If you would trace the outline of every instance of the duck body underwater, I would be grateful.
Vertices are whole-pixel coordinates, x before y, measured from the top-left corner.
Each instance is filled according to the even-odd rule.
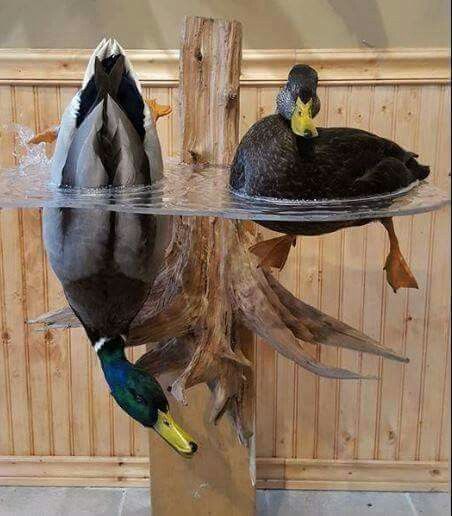
[[[119,212],[99,209],[48,208],[43,213],[44,241],[51,265],[62,285],[69,304],[81,322],[100,360],[105,378],[116,401],[129,415],[147,427],[152,427],[184,457],[191,457],[197,448],[192,438],[175,423],[170,414],[167,398],[156,379],[127,360],[124,351],[131,323],[146,301],[163,258],[171,226],[171,217]],[[121,47],[115,40],[103,40],[91,56],[82,87],[64,113],[59,130],[52,166],[52,181],[62,188],[105,188],[146,186],[162,177],[163,167],[160,145],[156,129],[156,116],[143,99],[140,85]]]
[[[363,130],[345,127],[334,128],[317,128],[313,120],[320,110],[320,101],[317,95],[318,76],[316,71],[308,65],[297,65],[292,68],[286,84],[276,98],[277,112],[256,122],[245,135],[238,146],[231,168],[230,185],[233,190],[254,197],[269,197],[292,200],[315,200],[356,198],[394,192],[428,176],[430,167],[419,164],[415,153],[405,150],[396,143]],[[255,244],[251,250],[260,258],[262,266],[282,268],[286,261],[288,254],[298,235],[318,235],[333,232],[346,227],[363,225],[369,223],[369,218],[343,221],[310,222],[258,221],[261,225],[286,235]],[[417,287],[416,281],[400,252],[392,221],[389,217],[381,220],[389,235],[391,247],[385,266],[388,281],[395,291],[401,287]]]

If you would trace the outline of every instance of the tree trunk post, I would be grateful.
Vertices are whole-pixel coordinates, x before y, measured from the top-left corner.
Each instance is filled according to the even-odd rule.
[[[208,413],[212,406],[209,389],[202,383],[190,389],[187,394],[187,407],[181,407],[172,401],[172,409],[181,425],[196,438],[200,448],[191,460],[182,459],[160,439],[150,434],[151,502],[153,516],[173,516],[180,513],[186,516],[246,516],[255,514],[254,459],[254,446],[246,447],[241,444],[229,418],[222,418],[216,425],[209,420]],[[238,139],[239,117],[239,86],[241,55],[241,24],[235,21],[216,20],[189,16],[184,22],[182,34],[180,62],[180,96],[182,139],[181,160],[187,163],[206,163],[226,165],[231,162]],[[227,256],[227,228],[232,222],[218,219],[199,219],[200,233],[208,237],[213,228],[219,237],[214,254],[212,269],[221,269],[221,260]],[[245,389],[246,418],[254,425],[252,374]],[[253,338],[240,327],[236,332],[241,340],[247,340],[241,348],[249,358],[253,356]],[[216,296],[220,297],[225,286],[217,283]],[[221,298],[213,304],[222,304]]]

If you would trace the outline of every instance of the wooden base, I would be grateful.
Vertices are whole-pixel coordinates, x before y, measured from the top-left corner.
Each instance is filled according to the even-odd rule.
[[[254,445],[250,450],[241,445],[232,426],[226,418],[222,418],[215,427],[208,421],[210,398],[210,393],[205,385],[198,385],[188,391],[187,398],[189,405],[185,407],[173,403],[172,410],[177,421],[193,435],[201,447],[192,459],[184,460],[179,456],[155,434],[151,432],[150,441],[151,503],[153,516],[182,515],[187,516],[247,516],[255,514],[255,468]]]

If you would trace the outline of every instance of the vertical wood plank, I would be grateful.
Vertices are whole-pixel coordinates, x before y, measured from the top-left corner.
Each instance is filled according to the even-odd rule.
[[[180,110],[179,95],[178,88],[172,87],[168,89],[168,93],[169,103],[172,107],[172,111],[168,118],[169,118],[170,147],[169,152],[169,156],[178,158],[181,144],[180,125]]]
[[[385,231],[378,222],[367,226],[365,230],[365,250],[363,314],[363,331],[370,336],[378,341],[382,340],[382,312],[384,304],[384,294],[386,282],[384,269],[385,252],[387,245]],[[376,458],[376,448],[377,426],[380,402],[379,391],[379,381],[361,381],[359,387],[359,406],[357,440],[357,457],[371,459]],[[386,138],[391,136],[394,102],[394,86],[377,86],[371,90],[372,104],[370,119],[370,130],[376,134]],[[360,373],[367,375],[380,376],[382,359],[368,354],[363,354],[359,357],[360,365]]]
[[[296,388],[296,428],[294,429],[296,442],[295,447],[295,457],[300,458],[311,458],[315,456],[316,434],[316,427],[318,408],[318,388],[319,384],[317,376],[296,365],[296,375],[297,379]],[[321,275],[320,262],[320,241],[318,237],[302,238],[298,237],[296,251],[298,255],[298,282],[299,288],[296,295],[315,307],[319,307]],[[304,343],[303,346],[315,357],[318,353],[317,346]]]
[[[8,365],[7,380],[9,384],[10,401],[8,406],[10,410],[10,430],[11,440],[10,447],[12,455],[33,455],[33,432],[30,401],[28,367],[28,348],[24,324],[26,319],[24,286],[22,270],[23,261],[22,244],[23,237],[21,215],[19,210],[2,210],[0,214],[1,218],[1,226],[3,286],[4,325],[2,336],[5,357]],[[12,87],[0,85],[0,112],[2,120],[6,125],[15,122],[16,111],[15,91]],[[2,160],[5,165],[13,165],[14,138],[2,138],[0,142],[2,153]]]
[[[91,426],[92,454],[96,456],[108,456],[113,455],[113,401],[110,395],[109,390],[105,385],[105,379],[99,362],[94,353],[90,353],[90,362],[92,387]]]
[[[46,333],[47,340],[49,387],[52,443],[51,453],[57,455],[71,455],[70,404],[69,379],[69,333],[65,331],[50,331]],[[37,91],[37,131],[43,131],[58,124],[62,114],[59,87],[39,87]],[[46,262],[47,266],[44,270],[44,276],[46,283],[46,309],[55,309],[65,304],[66,302],[61,285]],[[47,152],[50,157],[53,153],[53,145],[47,145]]]
[[[363,319],[365,254],[365,242],[366,228],[354,228],[344,231],[343,277],[341,297],[341,319],[355,328],[362,329]],[[358,422],[358,402],[359,382],[355,381],[339,382],[339,403],[341,407],[338,423],[337,444],[336,457],[342,459],[353,459],[356,454]],[[369,130],[371,101],[370,94],[372,89],[368,86],[352,86],[348,102],[348,126]],[[341,367],[355,371],[359,369],[359,354],[350,350],[339,350],[339,362]]]
[[[449,347],[447,348],[446,359],[446,369],[444,379],[443,393],[441,397],[442,401],[442,409],[439,441],[437,446],[437,450],[435,459],[441,461],[450,462],[450,448],[451,418],[450,413],[451,409],[450,404],[451,380],[451,376],[450,372],[451,368],[450,353],[450,325],[449,327],[449,337],[448,341]],[[428,433],[425,431],[424,436]]]
[[[157,130],[162,150],[162,153],[164,157],[170,156],[171,137],[170,126],[171,124],[169,115],[159,119],[157,123]],[[170,105],[174,109],[171,98],[170,97],[169,88],[159,87],[161,88],[150,88],[146,87],[144,90],[145,99],[155,99],[159,104],[166,105]]]
[[[10,374],[10,345],[11,337],[8,330],[8,311],[12,308],[6,305],[11,299],[7,292],[8,288],[6,281],[6,271],[4,265],[10,258],[8,244],[5,240],[8,236],[5,225],[9,222],[6,210],[1,210],[0,215],[0,289],[1,331],[0,398],[0,416],[3,423],[0,435],[0,453],[6,455],[14,455],[14,444],[12,432],[13,423],[11,383]],[[3,127],[12,122],[12,110],[11,87],[0,85],[0,131],[2,131],[0,139],[0,167],[7,167],[13,164],[12,152],[14,147],[14,138],[12,134],[7,134]],[[17,217],[17,212],[11,210],[10,214]]]
[[[450,327],[446,322],[450,317],[450,291],[443,286],[450,285],[450,209],[432,214],[433,234],[431,244],[430,294],[426,311],[426,324],[425,377],[422,392],[422,409],[420,414],[417,457],[426,460],[447,460],[450,435],[449,420],[450,396],[450,362]],[[424,154],[434,152],[435,156],[431,162],[433,179],[438,186],[445,190],[450,188],[450,87],[432,86],[428,96],[434,95],[438,100],[430,99],[433,108],[427,117],[436,121],[435,132],[437,146],[433,149],[422,146],[420,157],[424,159]]]
[[[33,437],[34,453],[38,455],[50,455],[53,451],[53,435],[51,421],[52,414],[51,403],[51,387],[49,375],[49,357],[48,334],[37,333],[34,328],[26,326],[28,353],[28,359],[27,368],[30,381],[31,415],[33,422]],[[41,219],[41,210],[35,209],[25,209],[21,211],[23,235],[22,245],[23,253],[23,259],[22,270],[24,282],[26,319],[35,317],[47,309],[44,264],[44,251],[42,242]],[[37,130],[37,89],[30,86],[15,87],[16,117],[17,123],[28,127],[35,131]]]
[[[379,448],[378,459],[396,460],[397,456],[400,437],[400,419],[403,403],[402,398],[405,366],[387,361],[383,361],[383,374],[381,382],[381,410],[379,434]],[[408,294],[406,289],[400,289],[397,293],[393,293],[390,287],[386,284],[386,304],[385,311],[384,344],[404,354],[406,350],[406,332],[407,300]],[[411,149],[413,145],[413,105],[416,105],[418,88],[409,86],[397,86],[395,92],[395,104],[393,126],[394,130],[392,138],[401,145]],[[410,249],[410,237],[411,219],[407,216],[394,219],[395,230],[398,236],[402,252],[409,264],[411,260]]]
[[[410,359],[409,367],[405,367],[403,398],[403,405],[401,409],[401,418],[400,436],[397,459],[403,459],[416,457],[422,410],[422,391],[425,378],[426,326],[428,320],[426,311],[429,303],[432,269],[433,221],[432,214],[422,214],[411,218],[411,266],[419,285],[419,291],[409,291],[406,322],[406,332],[407,352]],[[438,99],[433,89],[428,86],[420,90],[418,88],[410,110],[411,115],[412,149],[416,152],[421,154],[426,163],[435,164],[435,150],[437,146],[437,117],[429,116],[430,112],[438,112]],[[419,142],[421,130],[423,135],[422,143]]]
[[[291,361],[277,353],[276,358],[277,377],[276,392],[276,416],[275,457],[292,457],[294,445],[293,440],[293,429],[295,425],[295,392],[294,388],[295,380],[295,364]],[[284,286],[293,293],[296,293],[297,281],[297,268],[298,254],[296,250],[290,253],[285,268],[279,273],[279,279]]]

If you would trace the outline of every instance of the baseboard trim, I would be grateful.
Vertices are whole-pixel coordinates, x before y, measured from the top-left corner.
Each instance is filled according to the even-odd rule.
[[[259,458],[257,462],[257,487],[269,489],[393,491],[447,491],[449,478],[447,462],[387,461],[350,461]],[[145,457],[23,457],[1,456],[0,461],[0,485],[19,486],[80,486],[113,487],[147,487],[149,483],[149,460]]]
[[[0,460],[0,485],[43,486],[84,486],[107,487],[149,487],[149,460],[145,457],[52,457],[46,456],[20,457],[2,456]]]
[[[245,85],[265,85],[280,84],[286,80],[288,71],[293,64],[302,62],[312,65],[318,70],[322,84],[446,83],[450,80],[449,61],[449,50],[445,48],[394,49],[360,49],[244,50],[241,82]],[[6,84],[67,85],[78,85],[81,81],[90,51],[78,49],[0,49],[0,83]],[[129,50],[128,54],[141,80],[145,85],[160,86],[168,86],[177,85],[179,52],[175,50]]]
[[[449,474],[447,462],[401,461],[366,460],[348,461],[309,459],[298,459],[259,458],[257,462],[257,474],[258,478],[257,487],[268,489],[341,490],[354,491],[358,490],[385,491],[448,491]]]

